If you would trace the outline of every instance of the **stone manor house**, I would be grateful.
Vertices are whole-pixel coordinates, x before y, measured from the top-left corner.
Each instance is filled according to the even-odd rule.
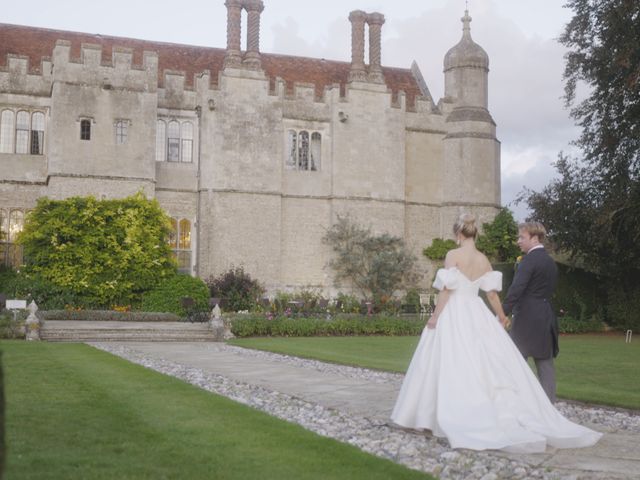
[[[261,53],[259,47],[260,17],[264,7],[262,0],[226,0],[227,14],[227,49],[200,47],[0,24],[0,226],[5,234],[0,243],[0,261],[14,265],[21,263],[20,249],[13,243],[27,213],[41,196],[57,199],[73,196],[122,197],[140,191],[157,200],[173,220],[175,234],[170,240],[181,270],[205,278],[241,265],[271,291],[310,287],[334,294],[333,275],[326,265],[332,252],[321,240],[337,217],[346,215],[377,232],[402,236],[420,259],[425,270],[430,268],[420,251],[435,237],[449,237],[452,223],[461,211],[470,211],[489,222],[500,206],[500,144],[495,135],[495,124],[487,108],[488,56],[470,37],[470,18],[465,11],[461,40],[444,57],[445,94],[435,103],[415,62],[409,69],[381,66],[381,29],[386,19],[381,13],[350,12],[352,62]],[[247,14],[246,50],[241,50],[241,24],[243,12]],[[369,59],[365,64],[365,33],[369,42]],[[425,274],[423,288],[431,277]]]

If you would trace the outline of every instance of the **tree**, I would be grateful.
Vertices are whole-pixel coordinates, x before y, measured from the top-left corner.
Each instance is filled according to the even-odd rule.
[[[571,159],[561,154],[555,166],[560,176],[541,192],[524,191],[522,195],[536,218],[545,223],[555,244],[600,272],[629,285],[640,277],[640,208],[640,41],[640,3],[635,0],[569,0],[567,6],[575,12],[559,41],[569,48],[565,71],[565,100],[582,132],[576,143],[585,155],[581,160]],[[586,83],[588,94],[584,100],[576,102],[578,87]]]
[[[408,249],[402,239],[385,233],[380,235],[373,235],[370,229],[361,226],[344,217],[338,217],[337,221],[327,232],[322,241],[331,247],[336,256],[329,262],[329,266],[334,270],[336,282],[345,281],[351,283],[364,298],[378,303],[393,296],[394,292],[415,284],[419,279],[415,264],[416,258]]]
[[[142,292],[150,290],[163,279],[174,273],[176,269],[167,240],[171,229],[170,220],[162,210],[156,200],[148,200],[139,192],[133,196],[117,200],[97,200],[92,197],[77,197],[61,200],[40,199],[36,207],[29,215],[18,241],[24,246],[25,267],[23,271],[35,281],[43,280],[95,305],[109,306],[115,303],[122,304],[139,298]]]
[[[511,211],[504,206],[495,217],[493,221],[482,225],[482,234],[478,237],[477,244],[477,248],[485,254],[491,260],[495,262],[514,262],[521,252],[516,242],[518,235],[518,227]]]

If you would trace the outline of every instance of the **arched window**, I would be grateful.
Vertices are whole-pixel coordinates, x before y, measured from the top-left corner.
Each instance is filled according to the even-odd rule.
[[[182,219],[179,224],[179,238],[178,249],[191,249],[191,225],[189,221],[185,219]]]
[[[184,122],[181,127],[182,128],[181,133],[182,142],[181,159],[182,162],[192,162],[193,138],[193,126],[191,122]]]
[[[29,153],[29,144],[30,122],[30,117],[28,112],[24,111],[19,111],[17,115],[16,122],[16,147],[15,152],[19,154],[25,154]]]
[[[309,170],[309,133],[306,131],[301,131],[299,134],[298,162],[298,169],[303,170]]]
[[[116,144],[124,144],[127,142],[128,130],[128,120],[117,120],[115,124],[115,136]]]
[[[320,170],[321,160],[321,134],[317,132],[313,132],[311,136],[310,161],[310,170],[315,171]]]
[[[171,219],[171,230],[169,236],[168,242],[171,249],[176,249],[177,247],[178,229],[178,223],[176,219],[172,218]]]
[[[14,151],[13,143],[14,137],[14,112],[11,110],[3,110],[0,116],[0,153],[13,153]]]
[[[87,141],[91,139],[91,120],[87,119],[82,119],[80,122],[80,139],[83,140],[87,140]]]
[[[33,112],[31,120],[31,144],[30,153],[36,155],[42,155],[44,147],[44,141],[45,119],[43,112]]]
[[[0,209],[0,265],[8,265],[8,235],[7,231],[8,229],[6,224],[7,220],[6,214],[4,210]]]
[[[171,162],[180,162],[180,124],[176,121],[172,121],[168,123],[167,134],[167,160]]]
[[[157,123],[156,142],[156,161],[166,161],[166,125],[164,121],[158,119]]]
[[[22,249],[21,245],[16,244],[16,240],[19,233],[23,230],[24,224],[24,212],[17,210],[12,210],[9,215],[8,235],[6,239],[7,245],[6,260],[7,264],[13,268],[17,268],[21,266],[23,262]]]
[[[174,218],[171,218],[172,231],[168,240],[169,245],[172,251],[172,255],[176,260],[179,272],[191,274],[191,260],[192,256],[191,245],[191,223],[189,220],[185,219],[178,220]]]
[[[287,133],[287,152],[286,167],[290,169],[295,169],[297,164],[297,132],[294,130],[289,130]]]

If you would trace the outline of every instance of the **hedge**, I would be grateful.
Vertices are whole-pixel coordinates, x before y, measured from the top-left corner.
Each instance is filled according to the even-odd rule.
[[[53,320],[60,320],[67,321],[71,320],[80,321],[112,321],[135,322],[176,322],[184,320],[177,315],[172,313],[150,312],[124,312],[108,310],[50,310],[46,311],[40,310],[37,315],[42,321]]]
[[[329,319],[315,318],[296,318],[279,316],[272,319],[259,315],[244,314],[246,315],[230,316],[231,332],[238,337],[263,336],[300,337],[317,336],[343,336],[366,335],[382,335],[395,336],[420,335],[425,325],[425,320],[415,317],[409,318],[382,316],[340,316]]]

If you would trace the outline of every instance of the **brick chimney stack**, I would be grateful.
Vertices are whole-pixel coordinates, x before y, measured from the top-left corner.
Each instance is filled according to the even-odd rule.
[[[242,4],[241,0],[227,0],[225,4],[227,8],[227,50],[224,61],[224,67],[239,67],[241,64],[241,22]]]
[[[227,50],[224,61],[224,67],[240,68],[244,66],[245,68],[259,70],[261,67],[261,63],[259,47],[260,23],[260,16],[264,8],[263,0],[227,0],[225,4],[227,8]],[[247,12],[247,50],[243,61],[241,53],[241,31],[242,11],[244,8]]]
[[[370,82],[377,83],[384,83],[384,78],[381,66],[381,29],[386,19],[382,13],[374,12],[367,15],[367,22],[369,26],[369,73],[368,77]]]
[[[261,13],[264,9],[264,5],[262,0],[244,0],[244,7],[247,11],[247,52],[243,61],[243,65],[251,69],[257,70],[261,69],[261,62],[259,49],[260,17]]]
[[[349,77],[349,81],[366,81],[366,73],[364,61],[364,37],[365,23],[367,18],[367,14],[364,11],[358,10],[350,12],[349,19],[352,25],[352,62]]]

